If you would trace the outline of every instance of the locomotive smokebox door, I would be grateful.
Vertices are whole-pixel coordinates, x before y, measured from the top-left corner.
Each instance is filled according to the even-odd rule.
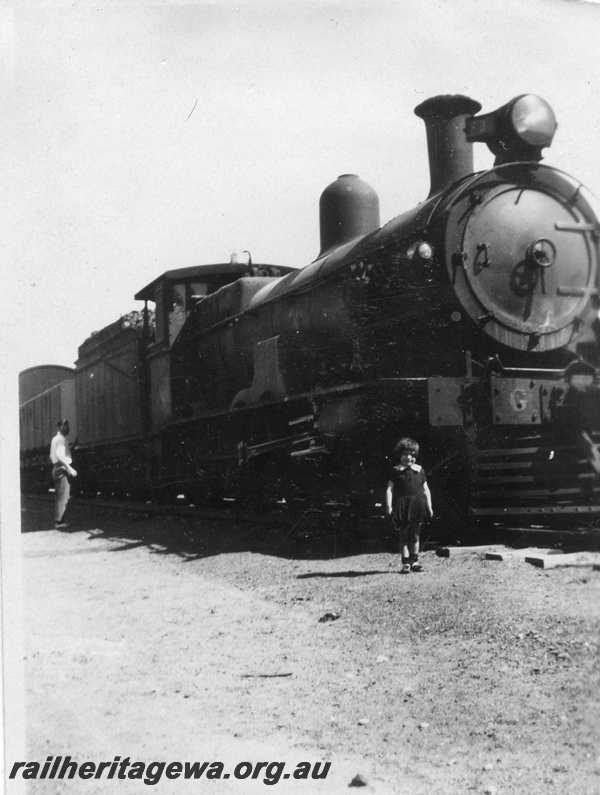
[[[526,169],[503,165],[469,183],[450,208],[446,246],[449,274],[459,299],[470,316],[488,336],[514,349],[541,352],[563,347],[578,337],[589,322],[591,298],[598,295],[596,284],[597,270],[596,222],[591,208],[581,193],[581,185],[573,183],[565,176],[543,166],[536,165]]]

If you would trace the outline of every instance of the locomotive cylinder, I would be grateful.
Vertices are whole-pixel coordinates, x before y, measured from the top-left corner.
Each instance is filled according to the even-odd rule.
[[[431,185],[428,198],[439,193],[461,178],[473,172],[473,146],[466,139],[464,130],[466,119],[481,110],[481,103],[462,95],[441,95],[426,100],[415,108],[415,114],[424,120],[426,127]]]

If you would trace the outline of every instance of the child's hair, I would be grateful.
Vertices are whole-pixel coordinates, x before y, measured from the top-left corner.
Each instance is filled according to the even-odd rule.
[[[413,439],[408,437],[404,437],[399,440],[394,449],[394,453],[399,459],[403,452],[408,452],[412,453],[416,456],[418,456],[419,450],[419,444]]]

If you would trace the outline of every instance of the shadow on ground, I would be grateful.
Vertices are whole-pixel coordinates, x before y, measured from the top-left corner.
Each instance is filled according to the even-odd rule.
[[[228,553],[247,552],[293,559],[331,559],[369,552],[398,551],[398,542],[382,519],[374,521],[374,527],[369,537],[362,538],[353,531],[330,523],[321,527],[314,517],[292,517],[286,514],[254,515],[226,514],[206,518],[201,516],[170,514],[157,515],[126,509],[118,510],[72,500],[65,519],[71,526],[57,531],[53,528],[51,498],[26,496],[22,500],[22,533],[39,532],[85,533],[91,540],[97,538],[110,539],[118,542],[111,550],[115,552],[127,551],[144,546],[159,555],[176,555],[186,560],[194,560]]]
[[[52,527],[52,498],[24,495],[22,501],[22,532],[46,532],[86,533],[90,539],[101,538],[119,542],[111,548],[115,553],[145,546],[157,555],[176,555],[185,560],[193,560],[229,553],[246,552],[297,560],[324,560],[355,556],[366,553],[399,552],[398,537],[383,517],[375,517],[369,532],[358,533],[356,528],[323,519],[313,512],[306,515],[292,516],[284,512],[267,514],[245,514],[238,511],[213,512],[208,515],[196,514],[192,511],[164,513],[130,509],[127,505],[121,508],[85,501],[72,500],[66,517],[71,526],[58,532]],[[551,529],[542,527],[522,527],[494,524],[445,528],[434,523],[425,527],[422,533],[422,549],[430,549],[445,545],[455,546],[497,544],[515,547],[533,546],[564,549],[568,551],[600,549],[600,531],[593,527],[587,534],[566,524]],[[344,576],[359,576],[349,571]]]

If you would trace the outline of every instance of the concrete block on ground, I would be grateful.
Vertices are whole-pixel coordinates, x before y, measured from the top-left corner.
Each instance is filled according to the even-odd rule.
[[[503,561],[511,559],[527,559],[527,557],[534,557],[548,555],[563,554],[561,550],[530,548],[515,549],[507,547],[503,547],[485,554],[486,559],[490,560]]]
[[[440,557],[455,557],[471,555],[476,555],[483,558],[486,554],[494,552],[502,548],[498,545],[492,545],[488,544],[486,545],[446,547],[440,547],[436,549],[436,555]]]
[[[596,552],[574,552],[576,553],[540,554],[526,556],[525,560],[532,565],[541,568],[547,569],[559,567],[593,567],[594,570],[600,570],[600,553]]]

